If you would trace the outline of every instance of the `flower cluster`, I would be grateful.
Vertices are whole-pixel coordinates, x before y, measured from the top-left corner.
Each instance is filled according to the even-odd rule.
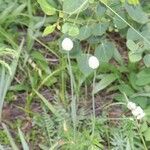
[[[132,112],[133,116],[134,116],[139,120],[141,120],[145,115],[144,111],[143,110],[140,106],[136,106],[136,104],[132,102],[128,102],[127,106],[129,110],[130,109]]]
[[[72,50],[74,45],[72,40],[69,38],[64,38],[61,44],[63,50],[67,51],[71,51]],[[90,68],[95,69],[97,69],[99,66],[99,59],[98,61],[97,57],[93,56],[90,56],[88,60],[88,64]]]

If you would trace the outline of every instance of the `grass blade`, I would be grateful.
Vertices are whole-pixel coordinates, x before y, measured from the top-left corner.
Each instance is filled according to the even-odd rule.
[[[15,143],[15,142],[12,137],[8,129],[7,130],[7,126],[3,123],[2,122],[2,126],[9,140],[13,150],[19,150],[19,149]]]
[[[23,150],[29,150],[29,147],[26,141],[23,133],[20,129],[19,127],[18,130],[18,131],[20,139],[22,144]]]

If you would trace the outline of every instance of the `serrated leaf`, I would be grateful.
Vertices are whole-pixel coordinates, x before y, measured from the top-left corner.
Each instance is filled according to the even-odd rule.
[[[45,28],[43,34],[43,36],[47,36],[47,35],[52,33],[53,32],[54,32],[56,25],[55,23],[54,25],[50,25]]]
[[[95,94],[104,89],[108,86],[118,78],[117,75],[113,74],[108,74],[110,75],[105,75],[102,80],[98,83],[97,82],[93,90],[94,94]]]

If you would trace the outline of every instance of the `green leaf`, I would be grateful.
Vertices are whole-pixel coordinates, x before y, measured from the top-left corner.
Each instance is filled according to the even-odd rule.
[[[104,89],[108,86],[118,78],[117,75],[113,74],[108,74],[110,75],[105,75],[99,83],[96,83],[96,84],[93,90],[94,94],[95,94]]]
[[[106,7],[100,4],[97,5],[96,13],[97,17],[101,17],[105,14],[106,10]]]
[[[53,32],[54,32],[56,25],[55,23],[54,25],[50,25],[45,28],[43,34],[43,36],[47,36],[47,35],[52,33]]]
[[[65,13],[72,14],[76,13],[84,9],[87,4],[88,4],[88,0],[64,0],[63,5],[63,10]]]
[[[84,40],[88,38],[92,35],[92,32],[91,27],[87,26],[84,26],[80,28],[80,31],[78,36],[77,37],[78,39],[82,41],[83,40]]]
[[[73,37],[78,35],[79,34],[79,30],[78,26],[71,23],[64,23],[62,27],[62,32],[65,34],[67,34]]]
[[[54,15],[56,13],[56,9],[50,5],[47,1],[48,0],[37,0],[37,1],[40,5],[40,6],[44,12],[45,14],[50,15]]]
[[[143,39],[139,36],[140,35],[136,33],[133,29],[129,28],[127,32],[127,40],[131,40],[135,41],[137,40],[141,40]],[[139,30],[138,32],[140,33]]]
[[[19,127],[18,130],[18,131],[21,142],[23,149],[24,150],[29,150],[29,147],[25,139],[24,135],[20,129]]]
[[[144,132],[144,136],[146,141],[150,141],[150,128],[149,128]]]
[[[136,85],[140,86],[144,86],[150,84],[150,69],[146,68],[147,69],[144,69],[140,72],[137,74]]]
[[[109,23],[101,23],[93,25],[92,30],[93,28],[93,33],[92,31],[93,35],[98,36],[99,36],[103,35],[106,31],[109,25]]]
[[[135,5],[139,4],[139,0],[128,0],[128,3],[131,4]]]
[[[134,52],[138,49],[138,45],[133,41],[131,40],[127,40],[127,43],[126,44],[129,49]]]
[[[144,65],[145,63],[146,67],[150,67],[150,54],[148,54],[144,56],[143,61],[144,59]]]
[[[140,61],[142,58],[142,53],[138,53],[137,51],[137,53],[131,52],[129,52],[129,60],[134,63]]]
[[[2,126],[10,142],[10,144],[13,150],[19,150],[19,149],[16,144],[13,137],[12,136],[7,127],[3,122],[2,125]]]
[[[113,18],[113,22],[116,28],[117,27],[118,29],[122,29],[127,27],[127,24],[119,18],[119,17],[115,15]],[[120,12],[119,15],[124,19],[126,19],[125,14],[124,12]]]
[[[141,24],[144,24],[149,21],[148,16],[145,12],[144,13],[140,5],[138,5],[134,6],[126,4],[125,7],[130,17],[135,21]]]
[[[83,54],[77,57],[77,61],[80,71],[86,76],[90,75],[93,71],[94,70],[90,68],[88,64],[88,60],[91,55],[87,54]]]
[[[47,98],[43,97],[43,95],[41,95],[38,91],[34,90],[34,91],[36,94],[43,102],[53,114],[57,117],[61,116],[57,113],[57,111],[49,101],[45,99]]]
[[[123,65],[124,61],[122,57],[117,48],[114,48],[114,56],[113,56],[116,61],[120,64]]]
[[[97,58],[98,58],[100,62],[109,62],[109,60],[113,57],[114,51],[114,45],[110,42],[104,42],[96,48],[95,52],[95,56],[97,56]]]

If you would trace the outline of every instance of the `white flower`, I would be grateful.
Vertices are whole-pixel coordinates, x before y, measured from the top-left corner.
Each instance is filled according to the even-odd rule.
[[[136,104],[132,102],[128,102],[127,107],[128,109],[133,110],[136,108]]]
[[[137,109],[132,110],[132,114],[136,117],[141,114],[143,113],[143,112],[142,108],[138,106],[138,107],[135,108]]]
[[[63,50],[70,51],[73,49],[73,41],[69,38],[64,38],[61,44],[61,45],[63,49]]]
[[[139,114],[137,117],[138,120],[141,120],[145,115],[144,111],[143,113]]]
[[[98,57],[92,56],[91,55],[88,61],[89,67],[93,69],[97,69],[99,66],[99,60],[96,58]]]

